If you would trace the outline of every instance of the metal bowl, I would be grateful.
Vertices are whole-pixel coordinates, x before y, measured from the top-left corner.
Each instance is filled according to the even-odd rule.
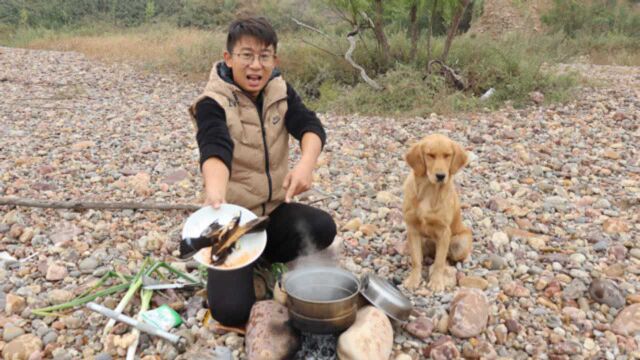
[[[334,318],[322,319],[307,317],[297,313],[290,309],[289,313],[292,325],[299,330],[303,332],[318,334],[332,334],[339,333],[347,329],[355,322],[357,313],[357,306],[354,305],[350,311],[345,313],[342,315]]]
[[[403,322],[408,319],[412,311],[412,305],[409,299],[405,296],[390,282],[372,274],[364,274],[361,280],[361,295],[365,298],[373,305],[382,310],[385,314],[393,319]]]
[[[360,286],[358,278],[347,271],[339,268],[327,267],[315,267],[311,268],[298,269],[286,274],[283,281],[284,291],[287,295],[286,304],[292,316],[293,325],[302,331],[317,332],[334,332],[341,331],[347,328],[354,322],[357,309],[357,300]]]

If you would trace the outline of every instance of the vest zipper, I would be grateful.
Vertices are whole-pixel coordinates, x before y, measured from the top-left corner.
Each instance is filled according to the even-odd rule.
[[[262,204],[262,211],[263,209],[262,215],[264,216],[266,213],[266,203],[270,202],[272,197],[272,179],[270,174],[269,159],[269,155],[266,136],[266,133],[262,111],[262,109],[258,109],[258,106],[256,106],[259,115],[261,126],[265,158],[265,169],[268,182],[268,197],[267,202]]]

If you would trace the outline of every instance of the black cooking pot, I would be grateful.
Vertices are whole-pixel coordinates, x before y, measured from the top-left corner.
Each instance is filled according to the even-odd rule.
[[[248,320],[251,309],[256,300],[253,278],[253,263],[241,268],[232,270],[218,270],[210,268],[208,270],[207,288],[208,304],[212,317],[221,324],[228,326],[244,326]]]

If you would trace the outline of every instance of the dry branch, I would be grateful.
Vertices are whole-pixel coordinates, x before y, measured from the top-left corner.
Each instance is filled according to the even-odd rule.
[[[355,49],[356,45],[356,40],[355,36],[359,33],[359,28],[356,29],[348,34],[347,38],[350,44],[349,48],[345,54],[345,58],[352,66],[360,71],[361,76],[366,83],[372,87],[377,90],[381,90],[384,88],[378,84],[367,75],[365,69],[354,61],[352,58],[352,54]]]
[[[292,17],[290,17],[297,25],[301,26],[313,31],[317,32],[326,37],[330,37],[328,35],[320,30],[309,25],[301,22],[298,20]]]
[[[202,207],[202,205],[188,204],[151,203],[147,202],[102,202],[80,201],[61,201],[43,200],[29,199],[10,197],[0,197],[0,205],[7,205],[31,207],[50,208],[56,208],[82,210],[93,209],[113,209],[117,210],[132,209],[157,210],[184,210],[195,211]]]
[[[433,60],[428,63],[428,72],[431,73],[433,65],[436,64],[440,65],[441,69],[440,71],[443,76],[454,84],[454,85],[458,90],[462,90],[466,89],[467,85],[465,79],[461,76],[455,72],[455,70],[450,67],[446,65],[440,60]]]

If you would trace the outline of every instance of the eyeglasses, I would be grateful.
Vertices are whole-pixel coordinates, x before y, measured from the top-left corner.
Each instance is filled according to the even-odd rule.
[[[242,52],[240,53],[234,53],[241,61],[243,63],[246,65],[252,64],[257,56],[260,63],[264,66],[269,66],[273,65],[275,58],[275,54],[267,53],[259,54],[255,54],[251,52]]]

